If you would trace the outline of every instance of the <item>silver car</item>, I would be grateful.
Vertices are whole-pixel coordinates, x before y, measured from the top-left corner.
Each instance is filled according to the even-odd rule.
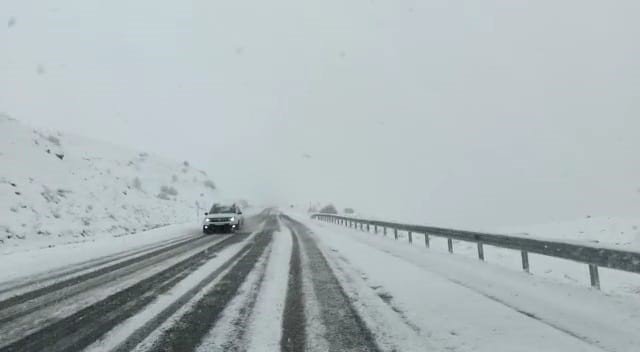
[[[205,213],[205,218],[203,222],[203,233],[207,234],[219,232],[223,232],[230,233],[238,230],[244,225],[244,220],[242,212],[239,206],[235,205],[225,205],[215,204],[209,212]]]

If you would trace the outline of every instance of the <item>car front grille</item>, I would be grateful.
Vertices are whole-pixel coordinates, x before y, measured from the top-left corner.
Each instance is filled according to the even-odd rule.
[[[228,217],[224,217],[226,218],[210,218],[209,221],[212,222],[225,222],[230,221],[230,218]]]

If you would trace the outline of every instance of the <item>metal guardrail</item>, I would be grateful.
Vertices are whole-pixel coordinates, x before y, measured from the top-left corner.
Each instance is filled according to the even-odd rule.
[[[603,267],[640,274],[640,252],[627,251],[615,249],[603,248],[586,244],[580,244],[559,241],[536,239],[524,237],[495,234],[468,231],[374,220],[363,219],[327,214],[313,214],[312,218],[370,232],[372,227],[376,234],[381,229],[386,236],[388,229],[393,231],[395,239],[398,240],[398,231],[407,231],[409,243],[413,243],[413,233],[424,234],[425,246],[430,247],[430,236],[446,238],[449,252],[453,254],[453,239],[476,243],[480,260],[485,260],[483,245],[487,245],[521,251],[522,267],[524,271],[530,272],[529,259],[528,253],[533,253],[570,260],[588,265],[589,269],[591,286],[600,290],[600,283],[598,267]]]

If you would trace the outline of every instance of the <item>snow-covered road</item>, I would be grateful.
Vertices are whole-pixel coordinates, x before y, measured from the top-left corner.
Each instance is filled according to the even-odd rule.
[[[61,271],[46,260],[48,275],[25,269],[26,276],[15,273],[0,278],[0,351],[429,351],[634,351],[640,349],[640,301],[635,297],[612,294],[529,275],[497,265],[399,243],[391,238],[318,222],[299,215],[269,210],[253,217],[244,232],[229,236],[203,236],[185,233],[162,237],[158,241],[74,264],[68,260],[60,263]]]

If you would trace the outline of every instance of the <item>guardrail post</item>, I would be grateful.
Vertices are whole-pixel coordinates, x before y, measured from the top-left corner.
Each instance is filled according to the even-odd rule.
[[[383,233],[385,237],[387,234],[387,227],[383,227]]]
[[[365,225],[361,222],[360,221],[359,226],[361,231],[363,231],[363,225]]]
[[[370,224],[367,223],[366,228],[367,232],[370,232]]]
[[[529,262],[528,252],[524,251],[521,251],[522,263],[522,267],[525,272],[530,273],[530,269]]]
[[[483,261],[485,260],[483,245],[481,242],[479,242],[477,243],[478,253],[479,259]]]
[[[398,237],[398,230],[394,228],[394,237],[397,241]]]
[[[430,243],[429,234],[427,233],[424,234],[425,240],[425,245],[428,249],[430,247]]]
[[[374,233],[377,234],[378,232],[378,226],[376,225],[374,225]]]
[[[448,245],[448,249],[449,253],[453,253],[453,243],[451,238],[449,238],[447,239]]]
[[[599,290],[600,290],[600,281],[599,277],[598,266],[597,265],[589,264],[589,270],[590,276],[591,286]]]
[[[413,243],[412,233],[410,230],[408,233],[408,239],[410,244]]]

